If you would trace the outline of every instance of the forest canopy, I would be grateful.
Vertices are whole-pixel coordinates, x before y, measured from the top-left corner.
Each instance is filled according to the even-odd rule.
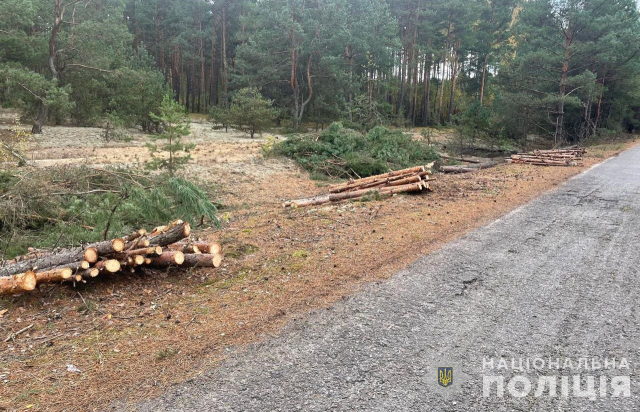
[[[435,126],[450,124],[487,138],[519,141],[532,133],[558,141],[579,141],[604,131],[633,130],[640,119],[640,20],[635,0],[165,0],[3,0],[0,16],[0,104],[21,108],[37,134],[46,123],[97,124],[108,116],[118,116],[127,124],[149,130],[155,125],[150,113],[157,113],[166,93],[192,112],[207,113],[221,108],[229,110],[235,94],[250,87],[273,104],[278,123],[295,131],[304,123],[328,124],[336,120],[353,129],[368,130],[383,123],[399,126]]]

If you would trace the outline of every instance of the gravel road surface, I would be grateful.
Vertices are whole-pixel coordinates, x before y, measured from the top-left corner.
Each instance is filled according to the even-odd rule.
[[[327,310],[317,311],[287,327],[279,336],[233,353],[220,367],[195,380],[173,388],[161,398],[137,406],[138,411],[554,411],[640,411],[639,367],[640,333],[638,311],[640,289],[640,145],[566,183],[561,188],[424,257],[386,282],[371,285]],[[437,367],[453,367],[453,382],[446,388],[438,384]],[[504,396],[498,396],[495,383],[485,395],[482,383],[491,379],[504,379]],[[555,396],[550,396],[549,383],[556,383]],[[625,390],[625,379],[631,381],[628,396]],[[521,360],[525,371],[514,370]]]

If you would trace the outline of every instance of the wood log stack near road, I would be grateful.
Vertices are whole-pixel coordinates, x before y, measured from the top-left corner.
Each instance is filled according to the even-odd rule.
[[[194,241],[190,239],[191,229],[189,223],[177,221],[165,226],[157,227],[150,233],[143,229],[137,231],[127,236],[76,248],[51,251],[35,251],[27,255],[8,261],[0,261],[0,295],[31,291],[41,284],[48,283],[72,282],[79,283],[106,273],[134,272],[140,268],[197,267],[219,267],[222,261],[221,246],[216,243]]]
[[[575,146],[563,149],[545,150],[537,150],[532,152],[515,154],[511,156],[511,157],[508,161],[515,164],[528,164],[546,166],[576,166],[580,165],[583,159],[583,155],[586,153],[586,149]]]
[[[419,166],[387,173],[349,181],[342,184],[331,186],[329,189],[329,193],[311,198],[288,201],[282,204],[286,208],[290,207],[294,208],[321,205],[351,199],[358,199],[373,193],[382,196],[390,196],[395,194],[404,193],[419,192],[425,190],[430,190],[429,182],[435,179],[431,179],[433,163],[425,166]]]

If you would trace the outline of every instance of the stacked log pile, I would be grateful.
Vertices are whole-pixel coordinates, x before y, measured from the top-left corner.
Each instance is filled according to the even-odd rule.
[[[357,199],[373,193],[382,196],[390,196],[395,194],[404,193],[419,192],[425,190],[430,190],[429,181],[435,180],[430,178],[432,171],[433,163],[426,166],[420,166],[391,172],[384,174],[349,181],[342,184],[329,187],[329,193],[311,198],[288,201],[282,205],[286,208],[290,207],[294,208],[321,205],[324,204],[338,202],[350,199]]]
[[[576,166],[580,165],[583,159],[583,155],[586,153],[586,149],[574,146],[565,149],[545,150],[538,150],[531,152],[512,155],[510,159],[506,159],[509,161],[516,164],[528,164],[546,166]]]
[[[198,267],[220,267],[222,260],[220,244],[190,240],[191,229],[189,223],[177,221],[169,225],[156,228],[149,233],[144,228],[127,236],[76,248],[51,251],[33,251],[29,254],[9,261],[0,261],[0,295],[31,291],[41,284],[66,282],[85,283],[87,279],[94,278],[102,274],[132,273],[141,268]]]

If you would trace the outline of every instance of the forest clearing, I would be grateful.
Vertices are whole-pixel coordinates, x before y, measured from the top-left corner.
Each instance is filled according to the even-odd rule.
[[[528,165],[508,164],[464,174],[438,174],[427,195],[404,195],[385,200],[354,201],[299,209],[282,209],[283,200],[313,195],[328,188],[328,182],[313,180],[291,161],[281,158],[264,158],[261,149],[270,139],[249,140],[234,132],[214,131],[207,125],[196,125],[194,136],[199,148],[186,170],[191,174],[215,182],[215,199],[224,206],[219,212],[223,223],[220,230],[195,230],[197,237],[222,244],[225,259],[219,269],[197,269],[185,272],[160,271],[154,275],[128,274],[104,277],[86,284],[50,286],[31,293],[0,298],[2,338],[9,338],[1,352],[3,406],[9,410],[33,405],[33,410],[103,410],[114,402],[132,402],[158,395],[170,385],[198,376],[244,345],[278,332],[288,321],[323,308],[358,290],[363,283],[381,281],[422,255],[502,215],[553,188],[587,168],[635,144],[635,139],[591,146],[580,167],[548,168]],[[78,163],[118,165],[147,157],[143,134],[130,143],[106,143],[94,147],[82,140],[92,129],[65,127],[49,127],[40,147],[29,155],[41,168]],[[29,326],[23,333],[11,335]]]

